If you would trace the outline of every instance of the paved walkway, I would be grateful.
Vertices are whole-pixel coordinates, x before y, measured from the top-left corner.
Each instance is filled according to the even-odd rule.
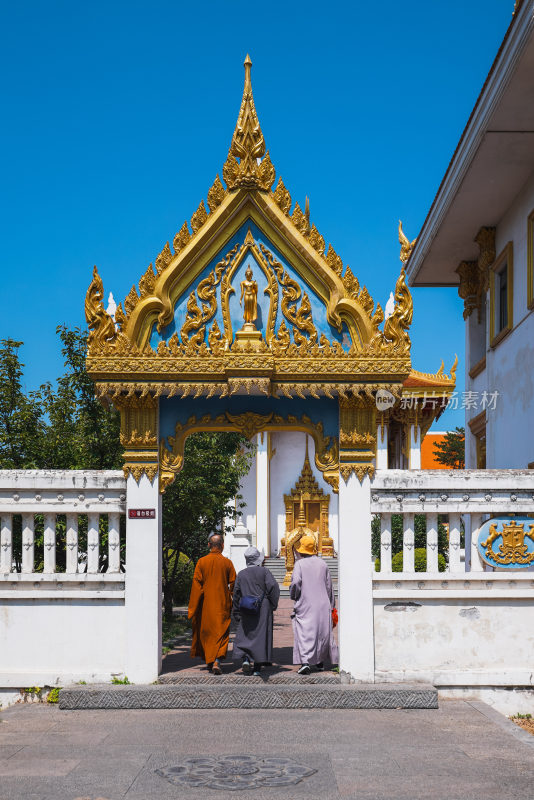
[[[290,616],[293,608],[293,601],[288,598],[281,598],[277,609],[274,615],[273,628],[273,670],[269,670],[275,673],[286,672],[297,672],[299,665],[292,665],[293,655],[293,630]],[[190,638],[188,637],[163,659],[162,674],[178,672],[205,674],[207,670],[201,659],[191,659],[190,654]],[[229,649],[226,660],[222,665],[224,674],[236,672],[241,667],[234,665],[232,658],[232,648],[233,632],[231,632]],[[186,613],[185,607],[182,613]],[[337,640],[337,631],[335,633]]]
[[[534,738],[482,704],[446,700],[437,711],[65,711],[46,705],[13,706],[0,714],[0,800],[227,800],[402,800],[531,800],[534,796]],[[218,760],[221,755],[246,756],[242,758]],[[243,791],[225,788],[229,780]]]

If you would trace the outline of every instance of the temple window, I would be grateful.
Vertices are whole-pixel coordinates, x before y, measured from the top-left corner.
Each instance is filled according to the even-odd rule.
[[[475,439],[476,450],[475,451],[476,469],[486,469],[486,412],[483,411],[468,422],[471,433]]]
[[[513,246],[510,241],[496,260],[490,275],[490,344],[493,348],[513,328]]]

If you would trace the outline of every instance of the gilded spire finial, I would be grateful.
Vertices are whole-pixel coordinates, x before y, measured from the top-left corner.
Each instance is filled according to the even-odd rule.
[[[298,521],[298,529],[306,529],[306,517],[304,503],[303,493],[301,490],[300,497],[300,503]]]
[[[400,259],[404,266],[411,254],[417,240],[418,239],[414,239],[411,243],[404,233],[402,227],[402,222],[403,221],[399,220],[399,226],[398,230],[399,238],[399,242],[401,246]]]
[[[239,113],[230,148],[229,154],[223,170],[223,176],[229,189],[244,187],[257,187],[261,189],[270,189],[274,182],[275,172],[269,157],[269,153],[265,151],[265,142],[255,107],[252,90],[251,77],[252,62],[248,53],[244,61],[245,77],[243,94]]]

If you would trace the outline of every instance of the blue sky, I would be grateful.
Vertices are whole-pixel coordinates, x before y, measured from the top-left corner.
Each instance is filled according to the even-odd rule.
[[[436,0],[432,2],[268,3],[109,2],[23,2],[3,4],[0,55],[4,121],[0,129],[2,161],[2,275],[0,337],[22,339],[28,390],[61,374],[62,366],[55,329],[58,324],[84,325],[84,296],[96,263],[107,291],[121,301],[164,245],[196,209],[225,160],[241,100],[244,55],[250,51],[255,104],[273,163],[296,201],[309,196],[312,221],[383,307],[400,271],[397,225],[400,216],[411,239],[419,230],[511,18],[514,0]],[[462,390],[464,335],[461,302],[455,290],[415,289],[412,359],[417,370],[436,371],[443,357],[448,369],[457,351],[460,357],[458,389]],[[463,423],[463,412],[447,411],[436,426],[441,429]]]

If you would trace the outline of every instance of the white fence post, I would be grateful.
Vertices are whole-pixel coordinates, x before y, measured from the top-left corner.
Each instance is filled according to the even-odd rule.
[[[438,573],[438,515],[435,513],[427,513],[427,520],[426,548],[427,556],[427,564],[426,571],[432,573]]]
[[[48,574],[54,573],[56,569],[56,514],[46,513],[44,516],[44,534],[43,538],[44,546],[44,572]]]
[[[108,572],[112,573],[116,573],[120,572],[120,515],[117,513],[109,513],[108,518]]]
[[[12,519],[11,514],[3,514],[0,523],[0,567],[3,572],[10,572],[12,568]]]
[[[161,531],[161,499],[157,474],[151,484],[146,474],[142,474],[138,485],[130,473],[127,482],[126,586],[126,629],[127,639],[126,662],[126,674],[131,681],[138,683],[150,683],[158,678],[161,663],[162,574],[161,551],[162,546]],[[155,517],[129,518],[130,509],[155,510]]]
[[[405,513],[403,516],[403,572],[411,573],[415,571],[415,555],[414,557],[415,545],[414,514],[412,513]]]
[[[372,585],[371,534],[372,517],[370,508],[371,494],[370,489],[371,485],[369,477],[365,476],[361,483],[355,474],[351,474],[347,482],[340,475],[339,488],[339,620],[340,670],[350,673],[357,681],[374,682],[374,631]]]
[[[88,518],[87,547],[87,573],[94,574],[99,572],[99,525],[100,515],[97,513],[89,513]]]
[[[380,516],[381,526],[381,536],[380,559],[380,572],[384,572],[391,573],[392,569],[392,539],[391,518],[391,514],[385,513]]]
[[[479,554],[477,545],[479,532],[482,522],[483,515],[478,513],[471,513],[471,572],[480,572],[484,571],[484,564]]]
[[[66,539],[66,573],[74,574],[78,572],[78,514],[70,513],[66,515],[67,522]]]
[[[460,514],[454,513],[449,515],[449,569],[450,573],[460,572],[463,571],[461,565],[461,556],[460,552],[461,548],[461,519]]]
[[[24,573],[32,573],[34,570],[34,515],[30,513],[24,513],[22,516],[22,566],[21,571]]]

